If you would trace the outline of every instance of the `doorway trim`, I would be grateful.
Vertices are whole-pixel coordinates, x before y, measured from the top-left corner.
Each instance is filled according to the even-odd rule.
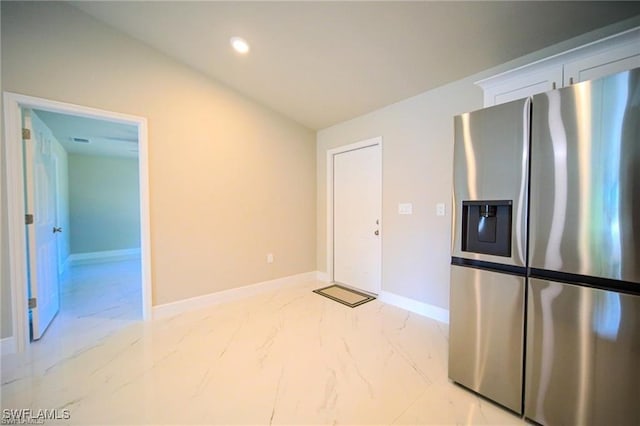
[[[350,144],[327,150],[326,165],[326,177],[327,205],[326,216],[327,220],[326,229],[326,256],[327,273],[329,282],[334,282],[334,193],[333,189],[334,181],[334,157],[338,154],[379,145],[382,155],[382,137],[379,136]],[[383,176],[382,172],[383,160],[381,155],[380,173],[381,183],[383,184]],[[380,214],[380,228],[383,229],[382,205],[381,205]],[[382,184],[380,198],[382,204]],[[382,272],[382,255],[380,260]],[[382,287],[382,276],[380,280]],[[381,238],[385,235],[383,232]]]
[[[25,222],[23,167],[21,108],[37,109],[89,118],[93,118],[137,126],[138,132],[139,155],[138,153],[140,205],[142,314],[145,321],[151,318],[152,285],[151,262],[148,162],[148,131],[146,118],[73,104],[61,102],[4,91],[4,108],[5,132],[4,136],[7,197],[9,265],[8,264],[11,287],[12,317],[12,329],[16,352],[24,352],[29,344],[28,319],[28,294],[26,244],[24,228]]]

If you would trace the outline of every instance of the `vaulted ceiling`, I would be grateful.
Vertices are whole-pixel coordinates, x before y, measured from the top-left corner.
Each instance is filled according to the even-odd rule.
[[[578,35],[640,14],[640,2],[556,2],[534,1],[487,2],[385,1],[213,2],[160,1],[108,2],[93,1],[71,3],[96,18],[144,42],[220,82],[312,129],[321,129],[458,79],[468,76]],[[250,53],[242,57],[230,49],[229,38],[241,35],[251,46]]]

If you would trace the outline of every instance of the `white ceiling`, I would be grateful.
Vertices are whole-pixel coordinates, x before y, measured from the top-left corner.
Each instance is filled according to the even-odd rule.
[[[365,1],[235,2],[186,2],[182,1],[98,2],[71,2],[85,12],[132,36],[312,129],[321,129],[458,79],[482,71],[575,36],[640,14],[640,2],[565,2],[515,1],[505,2]],[[229,40],[233,36],[243,36],[251,45],[251,52],[243,58],[230,49]]]
[[[33,110],[37,115],[49,128],[68,153],[97,156],[112,156],[132,158],[138,158],[138,130],[136,126],[125,124],[41,110]],[[71,141],[74,138],[88,139],[89,143]]]

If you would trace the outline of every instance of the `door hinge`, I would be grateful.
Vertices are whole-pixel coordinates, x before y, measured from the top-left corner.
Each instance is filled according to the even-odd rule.
[[[29,309],[33,309],[37,307],[37,299],[35,298],[29,298],[28,303],[28,307]]]
[[[31,138],[31,130],[27,128],[23,128],[22,131],[22,139],[25,140],[30,140]]]
[[[25,214],[25,223],[26,225],[30,225],[34,223],[34,215],[32,214]]]

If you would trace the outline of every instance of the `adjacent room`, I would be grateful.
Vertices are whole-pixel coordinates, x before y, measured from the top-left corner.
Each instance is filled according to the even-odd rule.
[[[9,424],[456,424],[640,424],[639,379],[620,372],[640,362],[640,282],[636,192],[640,80],[640,2],[443,1],[302,1],[280,2],[228,1],[4,1],[0,2],[2,119],[0,162],[0,358],[2,423]]]
[[[54,229],[52,237],[55,250],[45,254],[46,259],[36,258],[35,263],[51,261],[55,264],[52,269],[57,271],[40,280],[30,280],[29,297],[37,297],[37,293],[58,293],[58,300],[52,300],[53,307],[49,309],[55,315],[31,315],[29,329],[31,341],[45,336],[50,340],[52,334],[69,334],[79,319],[91,317],[104,319],[107,330],[129,323],[125,320],[142,319],[140,235],[140,210],[138,152],[138,130],[135,126],[95,119],[34,109],[21,111],[27,125],[28,121],[36,151],[38,164],[50,174],[50,185],[36,188],[35,194],[48,193],[49,197],[34,197],[35,203],[47,206],[39,216],[51,215],[43,221],[46,235],[49,227]],[[34,241],[36,247],[46,244],[46,236],[37,234]],[[30,238],[26,248],[30,254],[32,241]],[[57,332],[45,332],[51,325]],[[36,182],[42,186],[47,183]],[[41,252],[36,249],[34,255]]]

